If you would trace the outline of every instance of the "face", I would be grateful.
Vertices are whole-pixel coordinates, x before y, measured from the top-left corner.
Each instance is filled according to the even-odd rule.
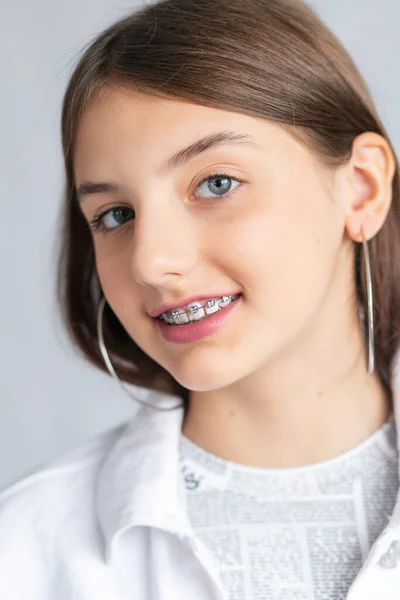
[[[219,389],[259,373],[308,338],[318,319],[335,326],[332,315],[337,314],[338,297],[345,298],[352,273],[349,253],[343,256],[344,207],[335,197],[334,173],[321,165],[308,149],[277,124],[245,115],[179,101],[150,97],[132,91],[106,93],[89,108],[81,121],[74,153],[75,182],[78,187],[87,182],[113,184],[115,189],[79,195],[82,212],[88,223],[101,214],[100,229],[92,232],[98,275],[107,301],[134,342],[187,389],[201,391]],[[167,303],[179,307],[187,297],[211,297],[236,292],[243,294],[237,307],[214,333],[196,341],[176,344],[165,339],[150,312],[161,304]],[[227,131],[246,137],[246,142],[215,145],[170,168],[161,168],[170,156],[204,136]],[[336,272],[340,260],[349,261],[341,282]]]

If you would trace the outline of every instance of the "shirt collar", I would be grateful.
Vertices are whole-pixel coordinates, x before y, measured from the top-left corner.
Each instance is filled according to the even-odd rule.
[[[105,541],[105,558],[107,565],[111,562],[115,541],[125,531],[136,525],[143,525],[160,528],[181,535],[190,535],[191,527],[180,500],[179,442],[184,413],[184,408],[163,412],[141,406],[133,419],[126,424],[116,442],[107,456],[99,474],[96,500],[98,517]],[[400,453],[400,346],[393,360],[391,378],[394,413],[397,435],[397,448]],[[181,398],[151,390],[148,402],[164,408],[180,403]],[[400,489],[396,505],[388,523],[388,527],[400,527]],[[142,390],[138,389],[138,397],[142,396]]]
[[[144,525],[158,527],[178,534],[187,535],[190,531],[190,525],[180,503],[179,494],[179,441],[184,413],[184,408],[163,412],[141,406],[132,420],[127,423],[102,465],[98,480],[96,501],[98,518],[103,532],[105,543],[105,557],[107,564],[111,561],[116,539],[125,531],[136,525]],[[147,401],[161,407],[173,406],[182,402],[181,398],[152,390]],[[141,395],[140,389],[137,397]]]

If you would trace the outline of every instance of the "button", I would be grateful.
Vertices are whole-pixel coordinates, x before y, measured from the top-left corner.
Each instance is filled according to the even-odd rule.
[[[379,565],[383,568],[388,569],[392,569],[396,567],[400,559],[400,540],[394,540],[385,554],[383,554],[379,561]]]

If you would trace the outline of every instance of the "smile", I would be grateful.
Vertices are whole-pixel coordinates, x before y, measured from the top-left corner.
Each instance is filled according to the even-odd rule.
[[[240,294],[237,294],[229,296],[224,296],[221,298],[217,298],[209,299],[203,307],[200,302],[194,302],[188,305],[188,310],[187,312],[180,308],[174,310],[169,313],[164,313],[158,317],[169,325],[184,325],[194,321],[200,321],[206,319],[213,314],[224,309],[225,307],[229,305],[242,295]]]

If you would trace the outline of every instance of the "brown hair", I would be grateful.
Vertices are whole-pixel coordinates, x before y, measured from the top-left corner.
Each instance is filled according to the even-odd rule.
[[[57,298],[64,324],[72,341],[93,365],[107,371],[98,347],[96,328],[97,309],[102,294],[96,270],[93,245],[89,228],[78,205],[73,169],[73,149],[80,117],[103,89],[113,87],[128,87],[161,97],[169,97],[276,121],[297,136],[327,165],[338,166],[349,159],[354,138],[367,130],[383,135],[390,142],[365,82],[341,43],[313,11],[299,0],[196,0],[163,0],[139,10],[114,23],[92,41],[81,57],[69,81],[62,106],[62,141],[66,173],[65,201],[62,209],[58,258]],[[400,338],[400,184],[398,161],[393,183],[393,199],[387,219],[379,232],[369,243],[374,294],[375,348],[375,368],[386,388],[390,392],[390,369]],[[104,340],[116,372],[122,380],[138,386],[180,396],[187,408],[190,393],[133,342],[107,303],[103,319]],[[367,307],[366,277],[361,244],[355,242],[355,277],[358,303]]]

